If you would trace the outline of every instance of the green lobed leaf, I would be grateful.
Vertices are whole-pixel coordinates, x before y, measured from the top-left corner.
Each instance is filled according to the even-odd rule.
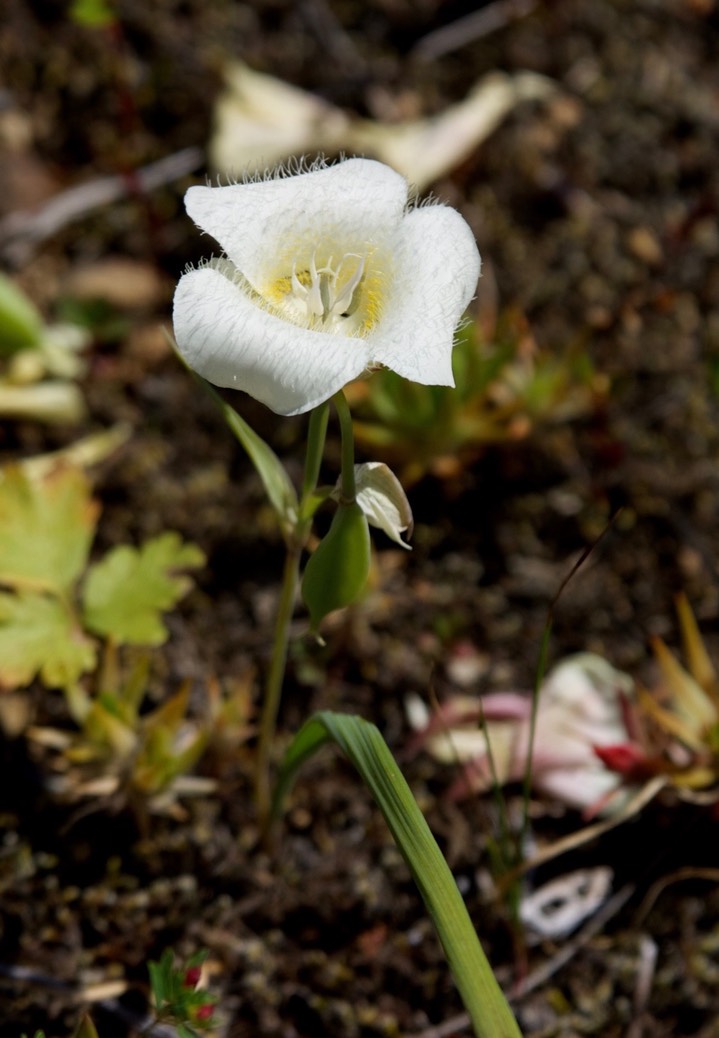
[[[13,688],[28,685],[38,674],[46,686],[53,688],[70,686],[85,672],[94,667],[96,658],[95,646],[78,628],[68,607],[59,599],[36,592],[22,591],[18,593],[0,592],[0,687]]]
[[[196,568],[204,564],[205,556],[197,546],[183,542],[177,533],[166,532],[146,542],[138,549],[128,546],[120,546],[113,549],[89,569],[84,585],[82,597],[85,622],[89,630],[112,639],[115,643],[154,646],[162,644],[167,639],[167,630],[162,619],[162,613],[173,608],[191,586],[191,579],[178,571]]]
[[[89,481],[80,469],[69,467],[56,469],[41,479],[32,479],[18,467],[6,467],[0,475],[0,583],[19,588],[43,589],[58,594],[66,594],[84,570],[95,530],[99,507],[91,498]]]
[[[451,872],[398,766],[377,728],[358,717],[325,711],[317,714],[306,723],[291,743],[283,761],[273,802],[273,816],[277,815],[299,767],[330,739],[339,746],[358,770],[378,805],[419,889],[437,931],[462,998],[470,1016],[477,1038],[522,1038],[518,1026],[488,963]]]

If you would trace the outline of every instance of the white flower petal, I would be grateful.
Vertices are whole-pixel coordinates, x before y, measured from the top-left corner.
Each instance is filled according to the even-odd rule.
[[[311,331],[277,318],[254,303],[242,288],[216,269],[208,266],[187,273],[180,280],[175,295],[173,320],[178,348],[190,367],[215,385],[243,390],[279,414],[287,416],[303,413],[323,402],[364,370],[368,362],[367,340]]]
[[[176,293],[175,315],[178,344],[192,366],[215,384],[243,389],[280,414],[297,414],[323,401],[372,364],[381,364],[420,383],[453,385],[451,357],[455,328],[476,287],[481,262],[470,230],[458,213],[441,205],[407,211],[407,181],[389,167],[371,160],[351,159],[330,167],[319,165],[292,175],[220,188],[191,188],[186,195],[187,212],[224,247],[228,257],[183,277]]]
[[[355,466],[357,501],[370,524],[384,531],[389,538],[404,548],[410,550],[411,546],[403,540],[401,534],[407,530],[411,536],[413,525],[413,519],[409,502],[399,481],[386,464],[378,462],[371,462]]]
[[[376,528],[383,530],[389,538],[407,550],[411,550],[411,546],[402,539],[402,533],[406,532],[410,537],[414,526],[411,508],[400,482],[386,464],[379,462],[370,462],[354,466],[356,490],[356,501],[370,524]],[[340,501],[342,497],[342,480],[340,476],[331,495],[335,500]]]
[[[406,214],[398,231],[393,251],[396,276],[380,322],[368,337],[373,362],[382,364],[404,377],[423,384],[454,386],[451,358],[455,328],[475,292],[481,268],[481,261],[472,232],[462,217],[453,209],[438,205],[419,208]]]
[[[345,252],[360,243],[384,242],[402,219],[407,200],[407,181],[388,166],[372,160],[350,159],[331,166],[317,168],[294,176],[220,187],[193,186],[186,192],[185,203],[188,213],[199,226],[217,240],[229,257],[256,289],[261,290],[264,282],[273,276],[283,261],[291,268],[293,257],[311,255],[312,249],[328,239],[344,245]]]
[[[535,787],[546,796],[556,799],[571,807],[581,810],[595,808],[612,793],[621,787],[622,777],[610,771],[598,761],[595,767],[587,753],[585,766],[559,767],[540,772],[533,779]],[[605,806],[613,812],[617,809],[620,802],[614,799]]]

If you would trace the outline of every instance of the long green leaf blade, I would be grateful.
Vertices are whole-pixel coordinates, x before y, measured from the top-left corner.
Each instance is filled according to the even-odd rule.
[[[436,928],[458,988],[471,1019],[476,1038],[521,1038],[521,1033],[482,949],[452,874],[400,770],[376,726],[355,716],[322,711],[309,720],[299,732],[286,752],[274,798],[273,813],[277,814],[299,768],[326,742],[333,741],[340,747],[357,769],[374,797],[413,876]]]
[[[275,453],[269,446],[241,417],[222,397],[213,386],[190,368],[178,350],[173,338],[168,334],[168,338],[182,364],[202,387],[213,399],[221,411],[226,422],[249,456],[262,482],[269,501],[277,515],[284,535],[289,535],[294,529],[296,523],[298,510],[298,498],[294,487],[284,467]]]
[[[222,411],[226,422],[246,451],[261,479],[270,502],[278,516],[283,529],[292,529],[296,520],[298,505],[297,495],[284,467],[274,452],[268,445],[241,417],[232,407],[228,404],[206,383],[208,389],[216,400]]]

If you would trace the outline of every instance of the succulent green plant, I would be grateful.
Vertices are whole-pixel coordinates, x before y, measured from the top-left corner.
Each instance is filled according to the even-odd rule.
[[[376,371],[370,379],[354,383],[346,392],[355,416],[355,437],[365,450],[394,466],[405,488],[428,472],[441,477],[454,475],[490,444],[524,439],[535,427],[563,421],[589,412],[606,391],[606,379],[595,374],[584,350],[540,351],[522,314],[508,310],[500,319],[490,339],[481,332],[476,322],[467,323],[459,332],[452,359],[456,388],[420,385],[403,379],[390,370]]]

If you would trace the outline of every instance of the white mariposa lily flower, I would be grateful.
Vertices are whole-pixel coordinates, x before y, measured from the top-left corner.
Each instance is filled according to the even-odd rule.
[[[184,198],[189,215],[224,248],[225,255],[186,273],[179,282],[174,299],[174,326],[178,348],[190,366],[214,385],[244,390],[282,416],[300,414],[317,406],[366,370],[379,364],[422,384],[454,385],[451,357],[455,329],[475,290],[480,271],[480,258],[470,227],[456,211],[440,204],[409,208],[407,180],[387,166],[372,160],[348,159],[330,167],[321,162],[295,174],[222,187],[191,186]]]

